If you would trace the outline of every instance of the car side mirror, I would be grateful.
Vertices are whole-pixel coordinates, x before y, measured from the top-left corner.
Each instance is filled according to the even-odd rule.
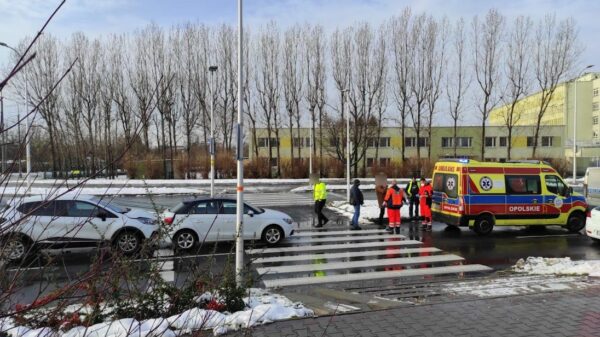
[[[108,216],[106,212],[99,212],[97,215],[97,217],[101,219],[102,221],[106,221]]]
[[[247,214],[249,217],[253,217],[254,216],[254,212],[251,210],[250,209],[247,213]]]

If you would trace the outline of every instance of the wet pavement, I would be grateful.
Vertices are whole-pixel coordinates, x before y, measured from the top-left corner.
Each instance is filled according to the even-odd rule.
[[[467,228],[450,227],[440,223],[434,223],[432,232],[423,232],[416,223],[404,222],[401,227],[401,235],[408,239],[422,242],[421,248],[433,247],[442,251],[446,254],[451,254],[464,258],[463,264],[479,264],[491,267],[496,271],[503,270],[513,265],[518,259],[530,256],[559,257],[570,257],[575,260],[585,260],[600,259],[600,245],[593,244],[585,235],[571,234],[559,227],[536,228],[516,227],[498,227],[488,236],[482,238]],[[46,293],[66,283],[89,270],[90,266],[99,253],[93,251],[72,249],[55,255],[48,268],[46,261],[34,262],[19,275],[22,287],[15,295],[13,303],[26,303],[34,299],[41,290]],[[141,259],[132,261],[142,268],[158,267],[166,281],[177,283],[184,282],[189,276],[190,269],[205,266],[211,262],[216,266],[222,266],[227,259],[232,257],[233,244],[208,245],[192,255],[184,256],[175,256],[171,250],[161,250],[151,259]],[[289,214],[296,222],[298,229],[308,230],[315,222],[311,204],[297,205],[297,200],[291,204],[283,198],[279,206],[271,200],[269,207]],[[182,197],[164,196],[150,199],[146,197],[117,197],[114,201],[124,206],[160,210],[173,206],[182,200]],[[325,211],[332,221],[326,226],[327,230],[344,230],[348,228],[346,218],[330,210]],[[345,196],[331,192],[329,200],[341,200]],[[251,201],[261,207],[260,195],[255,195]],[[389,258],[385,256],[371,256],[366,260],[375,260]],[[351,272],[359,274],[368,268],[356,268]],[[376,229],[376,225],[364,225],[365,229]],[[323,245],[335,244],[335,242],[318,242]],[[373,198],[372,193],[365,193],[366,198]],[[382,267],[369,270],[380,271],[386,267]],[[382,285],[393,285],[383,282],[378,282]],[[282,247],[291,246],[285,243]],[[381,238],[374,241],[385,240]],[[360,252],[365,250],[355,249]],[[294,265],[299,263],[284,264]]]

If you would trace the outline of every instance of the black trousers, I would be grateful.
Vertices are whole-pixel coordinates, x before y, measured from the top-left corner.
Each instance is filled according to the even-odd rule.
[[[315,213],[317,214],[318,220],[318,224],[321,225],[328,221],[328,218],[324,215],[322,211],[325,206],[326,202],[326,200],[317,200],[319,201],[315,201]]]
[[[413,218],[413,214],[414,214],[414,217],[418,218],[419,216],[419,198],[417,197],[410,197],[409,210],[409,214],[410,218]],[[413,208],[414,208],[414,212],[413,213]]]
[[[379,225],[382,226],[384,225],[383,222],[385,211],[386,208],[384,207],[380,207],[379,220]]]

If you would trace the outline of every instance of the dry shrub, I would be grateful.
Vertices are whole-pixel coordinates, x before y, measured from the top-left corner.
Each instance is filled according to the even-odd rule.
[[[308,178],[309,172],[309,165],[308,160],[296,158],[292,161],[291,159],[282,159],[281,164],[282,178],[292,178],[297,179],[304,178]]]
[[[567,176],[568,174],[572,174],[572,165],[567,159],[563,158],[547,158],[549,159],[544,159],[563,177]]]
[[[388,177],[395,177],[393,178],[402,177],[406,177],[405,168],[406,166],[399,162],[392,162],[388,165],[382,166],[377,163],[372,166],[369,170],[371,177],[375,177],[378,174],[384,174]]]
[[[435,161],[425,158],[419,160],[415,158],[410,158],[406,160],[406,161],[402,171],[404,177],[413,177],[411,176],[420,177],[425,177],[427,178],[432,176]]]
[[[268,176],[269,168],[269,163],[268,158],[255,158],[245,164],[244,169],[244,176],[248,178],[263,178]]]
[[[344,163],[338,159],[324,159],[323,162],[323,170],[322,175],[327,178],[339,178],[344,177],[345,173],[346,167],[345,163]],[[319,159],[314,164],[313,171],[318,171],[319,165]]]

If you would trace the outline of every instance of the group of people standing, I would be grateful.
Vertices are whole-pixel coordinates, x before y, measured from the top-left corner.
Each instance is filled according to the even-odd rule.
[[[411,221],[419,221],[419,213],[422,218],[422,225],[424,230],[431,230],[432,226],[431,209],[433,191],[431,185],[425,178],[421,178],[419,183],[414,176],[407,184],[404,189],[399,187],[396,180],[392,180],[391,187],[379,183],[376,187],[376,192],[378,203],[380,207],[379,222],[380,226],[384,229],[384,215],[387,208],[388,220],[389,224],[386,229],[390,232],[399,233],[401,221],[401,216],[400,209],[406,203],[409,207],[409,217]]]
[[[401,207],[406,203],[409,207],[409,216],[412,221],[418,221],[421,215],[423,229],[430,231],[432,227],[431,210],[433,191],[429,182],[425,178],[421,178],[419,182],[414,176],[403,189],[399,187],[396,180],[392,180],[392,184],[388,186],[384,184],[377,184],[376,189],[376,193],[378,204],[380,208],[379,221],[380,228],[385,228],[389,232],[399,234],[401,221]],[[321,227],[326,224],[329,220],[322,212],[326,203],[327,195],[327,188],[324,182],[319,180],[314,184],[315,213],[317,214],[318,222],[314,227]],[[362,229],[359,225],[360,209],[364,202],[364,197],[362,192],[359,187],[361,182],[356,178],[350,191],[350,203],[354,208],[354,214],[350,226],[352,230],[358,230]],[[384,215],[387,208],[389,226],[385,227],[384,222]]]

